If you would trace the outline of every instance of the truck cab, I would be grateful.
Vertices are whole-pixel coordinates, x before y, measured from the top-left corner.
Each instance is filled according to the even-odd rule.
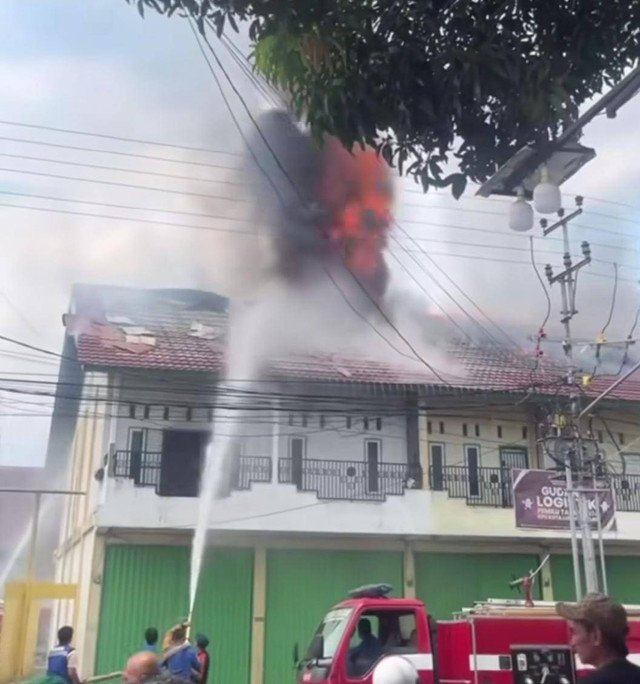
[[[383,657],[389,655],[401,655],[412,662],[419,672],[421,684],[433,684],[433,669],[434,663],[430,627],[424,604],[419,600],[387,597],[391,589],[388,585],[370,585],[350,592],[349,598],[333,606],[320,623],[305,654],[299,664],[300,682],[323,682],[327,684],[371,684],[374,665]]]

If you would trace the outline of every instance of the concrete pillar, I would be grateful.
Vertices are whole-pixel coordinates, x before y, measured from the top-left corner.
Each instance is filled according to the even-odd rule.
[[[403,596],[406,598],[416,598],[415,581],[415,562],[413,548],[410,542],[406,542],[403,551]]]
[[[82,673],[95,673],[95,663],[99,625],[100,607],[104,566],[105,545],[103,536],[98,534],[94,530],[91,534],[93,538],[93,551],[91,563],[91,569],[87,576],[89,584],[86,611],[86,622],[82,655],[83,661],[81,669]],[[89,543],[88,537],[85,542]]]
[[[264,675],[265,633],[266,600],[267,586],[267,555],[266,548],[262,546],[256,546],[254,553],[253,582],[253,606],[251,652],[251,665],[250,684],[263,684]]]
[[[430,463],[428,449],[429,451],[429,437],[427,429],[427,417],[425,413],[419,412],[418,421],[419,445],[419,453],[420,463],[423,473],[423,477],[422,488],[425,489],[429,488],[429,467]]]
[[[540,572],[539,579],[541,586],[542,601],[553,601],[554,599],[553,593],[552,572],[551,566],[552,558],[550,558]],[[540,558],[542,559],[549,553],[548,549],[542,548]]]

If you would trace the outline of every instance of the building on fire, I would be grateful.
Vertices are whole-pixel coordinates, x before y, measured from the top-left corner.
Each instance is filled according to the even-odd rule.
[[[212,680],[257,684],[279,684],[291,677],[293,644],[307,642],[321,614],[352,587],[372,582],[389,582],[397,595],[424,599],[434,617],[445,617],[476,600],[509,595],[508,582],[537,566],[541,557],[552,554],[535,589],[538,599],[572,599],[573,579],[567,531],[516,528],[511,487],[512,468],[547,468],[550,464],[537,446],[537,411],[557,390],[561,370],[543,363],[533,371],[531,360],[508,350],[460,345],[454,352],[467,377],[456,387],[444,387],[423,369],[327,354],[273,359],[259,385],[248,388],[235,440],[236,456],[230,495],[213,506],[208,544],[194,616],[195,630],[207,633],[212,643]],[[224,368],[228,302],[208,292],[77,286],[65,321],[67,341],[61,376],[79,376],[77,409],[56,416],[52,434],[71,436],[67,486],[87,493],[67,501],[56,559],[56,581],[77,584],[77,607],[61,601],[55,610],[58,624],[74,621],[83,671],[98,674],[120,669],[125,655],[139,648],[145,627],[169,628],[188,612],[189,546],[196,518],[199,479],[214,409],[229,399],[215,384]],[[640,381],[623,384],[593,420],[593,430],[611,466],[617,526],[604,534],[610,591],[622,601],[640,603],[640,446]],[[584,390],[595,395],[608,383],[603,378]],[[233,426],[213,425],[214,438]],[[534,371],[542,389],[530,392]]]

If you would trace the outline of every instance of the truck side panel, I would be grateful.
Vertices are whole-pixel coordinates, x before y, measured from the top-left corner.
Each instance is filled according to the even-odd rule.
[[[458,621],[444,621],[438,622],[437,633],[438,675],[440,684],[471,684],[472,678],[469,662],[469,655],[472,651],[472,640],[470,622],[460,620]]]

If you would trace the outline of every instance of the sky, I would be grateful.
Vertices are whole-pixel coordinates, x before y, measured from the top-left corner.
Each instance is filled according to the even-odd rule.
[[[248,183],[259,182],[242,161],[244,144],[186,22],[176,17],[169,20],[151,13],[143,20],[124,0],[3,0],[0,9],[0,335],[59,352],[63,336],[61,316],[67,309],[72,283],[81,282],[144,287],[204,287],[231,294],[255,241],[226,232],[238,225],[233,219],[252,216],[246,199]],[[508,232],[506,201],[474,199],[472,187],[458,203],[444,193],[423,195],[410,180],[401,184],[398,218],[406,233],[397,233],[389,254],[394,297],[406,304],[401,327],[414,333],[422,318],[443,309],[462,320],[465,316],[450,295],[491,328],[479,309],[506,329],[535,335],[545,315],[546,301],[529,261],[529,237]],[[638,304],[638,248],[640,155],[634,126],[640,113],[640,96],[620,110],[617,120],[599,118],[588,127],[582,143],[595,148],[599,156],[562,187],[568,209],[573,206],[572,193],[586,195],[585,213],[571,228],[575,256],[583,239],[591,240],[594,263],[579,276],[577,334],[593,340],[607,321],[613,298],[614,262],[619,264],[619,283],[608,337],[627,336]],[[45,398],[13,395],[0,388],[0,464],[40,465],[44,459],[51,403]],[[0,378],[15,374],[56,374],[56,359],[0,341]],[[254,114],[267,105],[222,46],[214,42],[226,67]],[[203,148],[217,152],[196,151],[37,129],[27,126],[43,126]],[[548,260],[560,270],[559,243],[535,232],[536,261],[543,267]],[[225,81],[224,88],[244,135],[251,136],[253,125]],[[554,290],[549,336],[559,336],[559,294]],[[121,217],[215,228],[210,230],[128,221]],[[246,52],[246,38],[230,36]],[[199,217],[177,212],[205,213],[223,218]],[[465,296],[443,276],[443,271],[464,291]],[[62,212],[101,214],[108,218]]]

